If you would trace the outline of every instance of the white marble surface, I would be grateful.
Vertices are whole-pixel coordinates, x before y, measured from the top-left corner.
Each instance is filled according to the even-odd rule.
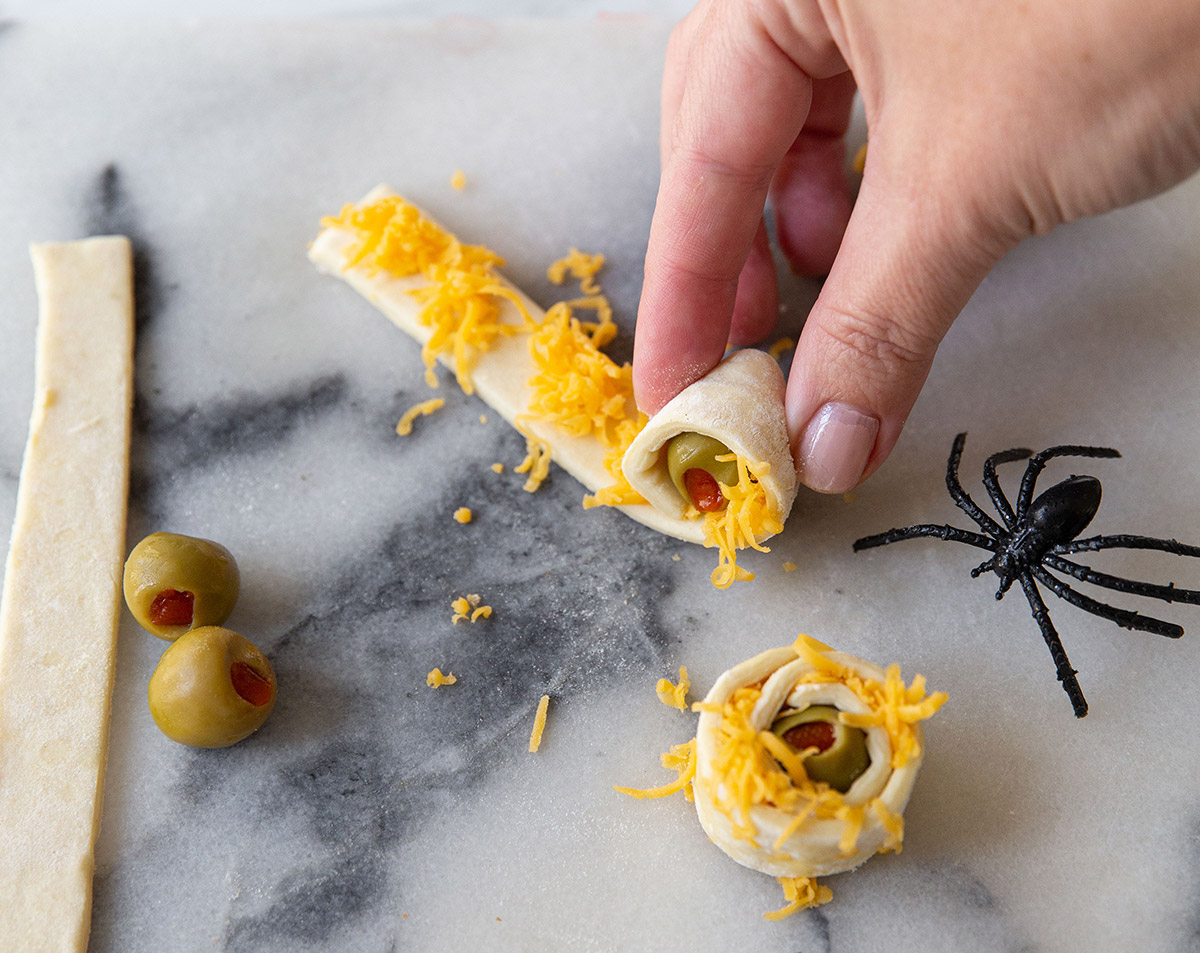
[[[448,406],[404,442],[391,433],[399,411],[425,396],[416,348],[341,283],[316,275],[303,256],[319,217],[384,179],[510,260],[509,275],[546,304],[555,298],[542,270],[571,244],[609,255],[606,283],[629,329],[655,185],[657,86],[666,22],[623,17],[600,22],[5,25],[0,44],[0,525],[10,525],[32,391],[35,306],[26,242],[116,230],[132,235],[139,251],[138,391],[130,539],[165,528],[222,539],[241,560],[245,593],[231,621],[272,655],[282,687],[277,709],[261,733],[229,751],[192,751],[165,740],[150,722],[143,693],[163,645],[127,620],[122,628],[91,952],[452,950],[1078,951],[1195,949],[1200,933],[1200,643],[1130,633],[1057,602],[1050,606],[1093,709],[1076,721],[1020,594],[993,601],[994,581],[969,579],[978,553],[930,540],[854,555],[853,538],[910,522],[966,522],[943,490],[944,457],[957,430],[970,430],[963,479],[974,490],[984,455],[1009,446],[1091,441],[1120,447],[1124,460],[1052,466],[1045,479],[1082,469],[1102,477],[1107,495],[1094,529],[1199,539],[1200,180],[1149,203],[1023,245],[987,281],[952,332],[892,460],[851,502],[805,495],[771,554],[747,560],[760,579],[721,593],[707,585],[712,553],[662,538],[614,513],[580,510],[581,489],[559,472],[536,497],[488,465],[520,460],[522,441],[475,401],[445,387]],[[923,673],[952,700],[928,727],[929,756],[909,811],[905,851],[831,880],[833,903],[776,925],[758,916],[780,902],[774,881],[737,867],[708,843],[683,799],[638,804],[612,793],[611,784],[659,784],[658,752],[692,735],[694,720],[657,702],[654,681],[686,663],[700,692],[730,664],[804,631],[863,656]],[[1200,566],[1172,556],[1128,553],[1090,561],[1115,572],[1197,587]],[[451,627],[449,602],[464,591],[483,593],[496,615],[472,627]],[[542,752],[525,753],[535,702],[544,691],[554,697]],[[784,329],[795,330],[815,288],[791,281]],[[1200,609],[1155,604],[1143,607],[1200,632]],[[423,677],[436,664],[460,680],[434,693]],[[469,527],[450,519],[460,504],[477,512]],[[447,185],[457,167],[470,183],[461,195]]]

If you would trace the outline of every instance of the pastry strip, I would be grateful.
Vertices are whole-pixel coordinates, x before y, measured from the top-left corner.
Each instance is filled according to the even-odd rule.
[[[533,392],[527,381],[538,371],[529,353],[528,334],[498,336],[487,350],[476,353],[470,378],[478,395],[515,427],[518,416],[522,416],[521,427],[551,448],[552,459],[592,493],[613,483],[613,479],[604,464],[605,448],[594,436],[577,437],[566,432],[551,420],[526,417]],[[358,236],[348,229],[330,226],[323,228],[309,248],[309,259],[322,271],[343,279],[410,337],[423,345],[429,342],[434,330],[420,322],[421,304],[410,292],[428,284],[421,274],[398,279],[360,264],[345,268],[348,251],[356,242]],[[695,542],[701,541],[700,529],[646,504],[616,506],[630,517],[662,533]],[[534,322],[541,323],[546,313],[506,280],[498,277],[497,281],[517,294]],[[511,301],[497,299],[501,322],[520,326],[523,322],[519,310]],[[364,206],[396,193],[384,186],[377,186],[358,203]],[[452,355],[444,354],[438,357],[443,366],[453,367]]]
[[[40,304],[34,408],[21,472],[15,518],[0,607],[0,949],[33,953],[85,951],[89,933],[95,840],[100,820],[125,539],[133,365],[132,249],[124,237],[105,237],[31,247]]]

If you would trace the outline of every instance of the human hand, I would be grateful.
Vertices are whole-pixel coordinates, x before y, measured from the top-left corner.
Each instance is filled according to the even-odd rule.
[[[635,342],[634,383],[639,406],[649,414],[717,364],[728,344],[752,344],[770,332],[777,316],[775,277],[762,215],[769,192],[782,253],[797,272],[829,275],[797,344],[785,402],[800,480],[821,492],[844,493],[871,474],[890,453],[927,375],[938,344],[988,270],[1024,237],[1158,193],[1200,167],[1200,4],[1175,0],[994,0],[875,2],[844,0],[705,0],[672,32],[662,90],[661,183],[650,234]],[[860,192],[851,211],[843,145],[856,83],[863,100],[871,144]]]

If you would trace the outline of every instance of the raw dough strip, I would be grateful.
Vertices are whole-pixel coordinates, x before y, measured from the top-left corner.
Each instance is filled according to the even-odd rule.
[[[125,538],[133,361],[132,255],[127,238],[105,237],[73,242],[34,245],[31,249],[40,303],[37,343],[36,397],[22,469],[0,613],[0,950],[42,953],[86,950],[89,930],[95,841],[100,819]]]
[[[567,433],[550,420],[527,417],[532,391],[527,381],[538,371],[529,353],[528,334],[499,335],[487,351],[478,352],[470,374],[477,394],[516,428],[518,416],[522,417],[520,427],[550,447],[553,460],[593,493],[614,481],[604,464],[605,448],[594,436],[577,437]],[[394,278],[381,271],[372,274],[363,264],[345,269],[348,250],[358,239],[350,229],[325,227],[310,246],[309,258],[320,270],[343,279],[402,330],[424,346],[432,336],[432,329],[419,321],[421,303],[409,292],[428,284],[422,275]],[[698,521],[682,521],[645,504],[614,507],[632,518],[664,534],[699,543],[703,538]],[[501,322],[517,325],[524,323],[515,305],[505,299],[497,299]],[[508,281],[497,279],[520,297],[533,320],[540,324],[546,313]],[[381,184],[361,199],[359,205],[366,205],[396,193]],[[447,367],[453,367],[452,355],[442,354],[438,360]],[[422,210],[421,215],[435,221]]]

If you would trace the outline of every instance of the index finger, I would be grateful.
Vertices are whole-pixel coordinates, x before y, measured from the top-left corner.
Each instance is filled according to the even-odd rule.
[[[664,166],[649,239],[635,341],[634,384],[639,407],[652,414],[680,390],[712,368],[724,354],[740,274],[754,239],[774,171],[805,122],[811,98],[812,80],[772,40],[762,25],[743,15],[744,5],[714,3],[693,35],[680,102],[670,130],[664,130]]]

